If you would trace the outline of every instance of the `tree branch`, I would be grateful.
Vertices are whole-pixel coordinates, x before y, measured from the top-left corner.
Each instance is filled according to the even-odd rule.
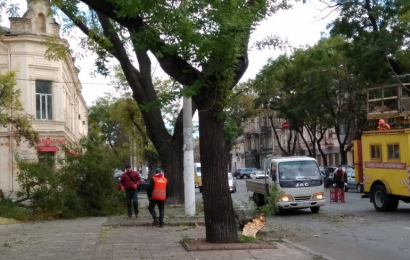
[[[139,16],[131,18],[123,18],[117,16],[115,5],[103,0],[82,0],[80,1],[86,4],[91,8],[114,20],[123,26],[129,29],[131,33],[135,32],[136,33],[145,30],[150,30],[151,34],[155,36],[155,43],[150,45],[150,50],[156,57],[159,62],[161,67],[167,74],[176,79],[183,85],[190,86],[194,84],[202,75],[202,73],[196,69],[185,60],[179,57],[177,53],[170,54],[165,50],[167,46],[166,44],[154,30],[144,23],[143,19]]]
[[[375,18],[371,13],[372,11],[372,9],[370,5],[370,0],[366,0],[365,5],[364,3],[364,8],[365,8],[368,14],[369,19],[372,25],[373,29],[374,32],[378,32],[379,30],[376,19]]]

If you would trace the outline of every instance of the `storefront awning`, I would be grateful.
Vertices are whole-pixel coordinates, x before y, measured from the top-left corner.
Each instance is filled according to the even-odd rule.
[[[56,146],[38,146],[37,149],[38,152],[58,152],[59,150],[60,149]]]

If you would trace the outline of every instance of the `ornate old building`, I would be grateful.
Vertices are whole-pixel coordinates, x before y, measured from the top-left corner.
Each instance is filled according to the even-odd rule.
[[[37,147],[28,147],[27,143],[22,142],[18,145],[13,137],[13,130],[11,126],[0,129],[0,187],[6,195],[19,189],[16,179],[17,170],[15,159],[17,154],[21,157],[29,159],[40,159],[46,153],[63,158],[74,152],[62,147],[69,147],[77,141],[88,132],[88,112],[86,104],[81,94],[82,88],[73,59],[69,54],[62,60],[49,60],[45,58],[47,48],[44,44],[46,39],[54,39],[61,44],[68,47],[68,43],[59,37],[60,27],[51,16],[47,15],[49,11],[48,1],[28,1],[28,7],[26,13],[20,18],[10,18],[10,28],[3,28],[3,34],[0,38],[0,72],[3,73],[9,70],[17,70],[17,88],[21,90],[21,100],[24,106],[25,112],[34,116],[32,123],[33,128],[39,132],[40,140]]]

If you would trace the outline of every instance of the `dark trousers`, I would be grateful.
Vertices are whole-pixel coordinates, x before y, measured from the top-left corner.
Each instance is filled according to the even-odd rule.
[[[138,209],[138,193],[136,189],[131,189],[133,190],[126,190],[126,200],[128,212],[128,216],[131,217],[132,215],[131,204],[131,200],[133,201],[134,207],[134,213],[137,214],[138,214],[139,210]]]
[[[155,206],[158,205],[159,211],[159,222],[162,223],[163,223],[164,215],[164,207],[165,203],[164,201],[160,201],[154,200],[151,199],[149,202],[149,211],[153,218],[154,219],[158,218],[157,217],[156,210],[155,211]]]

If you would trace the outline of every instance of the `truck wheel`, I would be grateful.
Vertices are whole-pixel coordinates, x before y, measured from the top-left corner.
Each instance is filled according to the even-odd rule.
[[[376,210],[380,212],[383,212],[392,211],[392,210],[397,202],[397,206],[399,201],[395,202],[395,198],[394,200],[389,194],[388,195],[384,186],[384,185],[376,185],[378,186],[374,187],[371,193],[373,204]]]
[[[391,198],[391,203],[389,205],[388,210],[389,212],[393,212],[397,210],[399,204],[399,200],[395,198]]]
[[[320,207],[310,207],[311,212],[314,213],[318,213],[320,209]]]

